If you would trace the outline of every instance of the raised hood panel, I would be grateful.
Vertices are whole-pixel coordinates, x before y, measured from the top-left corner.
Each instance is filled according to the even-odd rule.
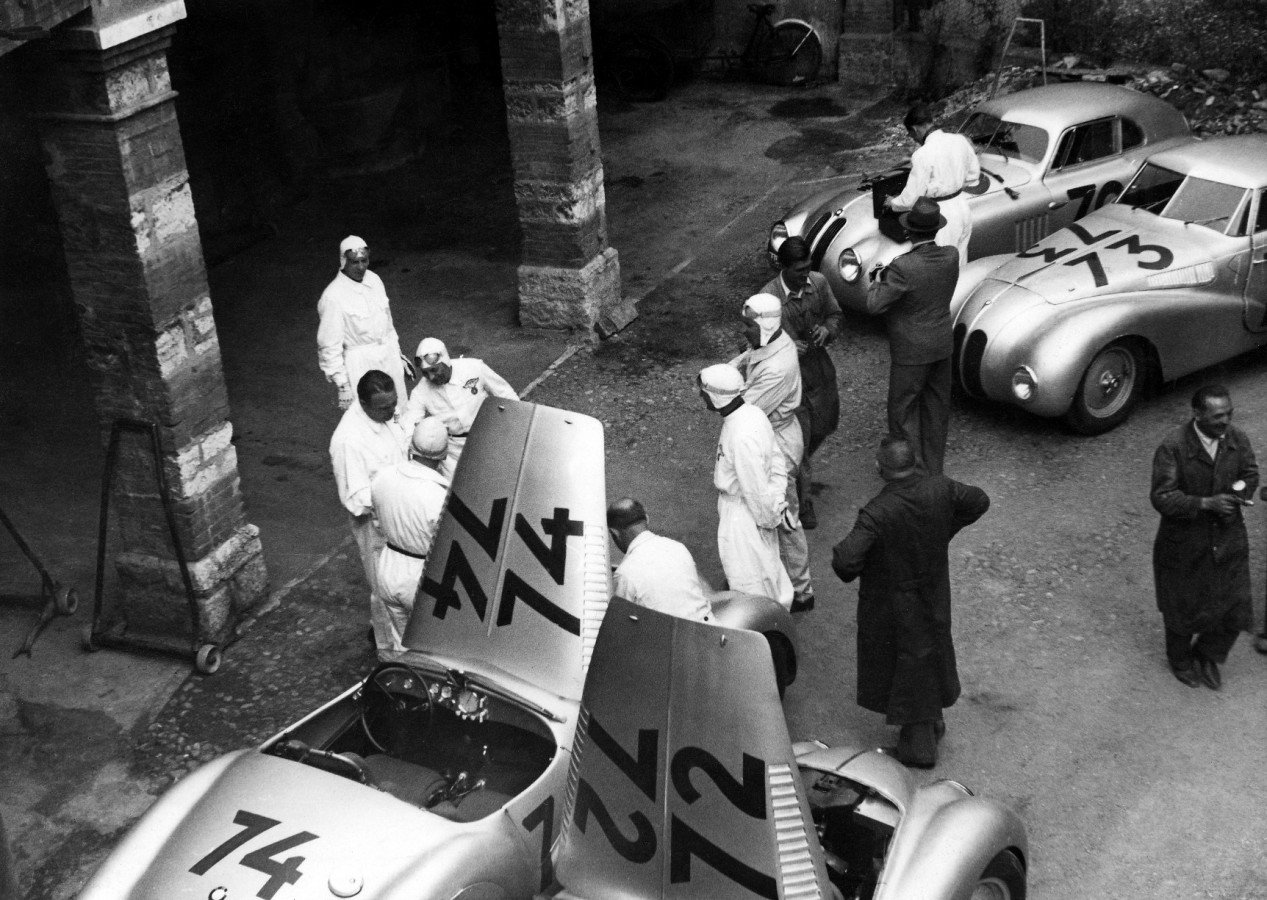
[[[530,403],[488,398],[477,416],[456,472],[454,484],[433,545],[405,639],[408,649],[469,663],[472,671],[502,670],[561,697],[579,700],[586,667],[610,592],[610,567],[607,541],[603,428],[593,417]]]
[[[728,629],[660,614],[614,597],[596,649],[574,746],[556,874],[570,896],[596,899],[613,897],[682,900],[709,897],[818,900],[831,894],[821,852],[782,713],[766,639],[759,633]]]
[[[130,900],[203,900],[208,897],[296,900],[331,900],[331,877],[360,876],[365,882],[360,898],[371,900],[421,859],[457,836],[461,827],[376,790],[302,764],[251,751],[235,756],[196,796],[176,789],[160,801],[144,821],[159,823],[158,846],[146,841],[144,852],[154,854],[151,860],[134,859],[123,845],[95,877],[83,896],[123,898]]]
[[[1211,258],[1207,239],[1218,237],[1201,229],[1111,204],[1080,221],[1044,238],[1033,247],[1011,258],[991,274],[991,279],[1017,284],[1055,304],[1102,294],[1147,290],[1150,277],[1203,263]]]

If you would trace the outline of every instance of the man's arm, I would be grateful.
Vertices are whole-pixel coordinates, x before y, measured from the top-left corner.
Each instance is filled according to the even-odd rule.
[[[1241,434],[1241,441],[1243,451],[1238,478],[1246,483],[1246,490],[1240,493],[1244,498],[1251,498],[1259,485],[1259,474],[1254,452],[1247,436]]]
[[[859,513],[854,527],[844,540],[840,542],[833,548],[832,565],[833,570],[844,582],[850,582],[860,575],[865,565],[867,556],[878,538],[878,530],[871,514],[865,506]]]
[[[504,399],[518,400],[519,396],[507,381],[485,364],[481,364],[482,368],[481,376],[485,392],[492,396]]]
[[[983,489],[952,480],[953,528],[954,533],[975,522],[984,515],[990,506],[990,498]]]
[[[327,380],[342,388],[349,389],[355,386],[350,385],[344,361],[344,325],[341,305],[337,298],[331,297],[328,291],[322,294],[318,304],[319,325],[317,335],[319,365]]]
[[[340,487],[340,500],[344,507],[354,516],[363,516],[373,511],[371,482],[368,473],[368,456],[358,447],[346,442],[331,450],[332,460],[336,475],[336,480]]]
[[[772,484],[782,485],[787,477],[782,454],[778,449],[771,430],[769,446],[757,434],[741,434],[734,445],[732,459],[741,496],[758,526],[765,529],[774,529],[779,525],[786,507],[785,490],[772,488]],[[764,464],[768,452],[770,461],[769,472]]]
[[[900,194],[888,198],[887,205],[895,211],[909,211],[919,198],[927,195],[930,172],[930,167],[927,161],[927,149],[923,145],[912,152],[910,173],[906,185]]]
[[[866,301],[866,311],[873,315],[883,313],[898,301],[908,291],[908,282],[900,267],[899,261],[895,259],[894,263],[890,264],[880,277],[873,280],[868,290]]]
[[[829,340],[834,340],[839,337],[842,321],[842,311],[825,278],[821,273],[815,272],[809,276],[814,283],[815,292],[820,304],[819,310],[822,320],[822,324],[827,330],[829,334]]]
[[[1153,506],[1162,516],[1181,519],[1193,519],[1206,507],[1204,502],[1207,498],[1185,493],[1180,483],[1180,455],[1183,448],[1168,441],[1162,443],[1154,453],[1150,499]]]

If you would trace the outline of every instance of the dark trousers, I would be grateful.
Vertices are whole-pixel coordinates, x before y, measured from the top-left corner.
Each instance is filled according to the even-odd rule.
[[[888,398],[888,426],[890,435],[910,442],[926,474],[942,474],[948,429],[951,382],[951,358],[947,358],[932,363],[916,365],[891,363]]]
[[[1172,668],[1183,670],[1192,666],[1195,657],[1201,657],[1218,664],[1224,663],[1240,631],[1212,631],[1202,632],[1195,635],[1177,632],[1167,629],[1165,633],[1166,650],[1167,658]]]

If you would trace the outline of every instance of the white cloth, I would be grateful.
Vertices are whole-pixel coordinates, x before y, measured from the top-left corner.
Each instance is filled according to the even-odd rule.
[[[768,293],[759,293],[751,297],[746,301],[742,310],[742,315],[756,320],[759,330],[760,338],[759,342],[761,347],[767,346],[781,326],[782,312],[782,302],[779,297]]]
[[[344,413],[331,439],[329,450],[339,498],[351,518],[351,529],[356,541],[371,592],[375,584],[375,557],[384,540],[372,520],[371,481],[377,470],[405,460],[406,435],[395,419],[381,424],[370,419],[359,403],[355,402]]]
[[[631,541],[622,561],[614,572],[614,593],[638,605],[683,618],[707,622],[711,617],[711,606],[706,596],[693,558],[687,547],[678,541],[644,530]]]
[[[439,472],[420,462],[409,460],[381,469],[372,479],[372,496],[375,518],[386,542],[377,559],[375,589],[371,596],[371,618],[378,650],[398,652],[404,649],[403,636],[414,606],[415,597],[425,566],[425,557],[429,552],[446,499],[449,483]]]
[[[396,387],[399,409],[403,409],[408,395],[397,335],[392,319],[387,296],[381,279],[373,271],[366,271],[363,281],[358,283],[340,271],[325,289],[318,303],[319,324],[317,339],[320,368],[329,381],[337,385],[347,385],[354,393],[360,379],[368,370],[377,369],[391,376]]]
[[[510,385],[480,359],[460,357],[449,361],[452,369],[449,381],[443,385],[436,385],[425,379],[419,381],[408,400],[404,416],[405,421],[412,424],[427,416],[437,417],[446,427],[450,435],[446,460],[440,471],[451,480],[458,460],[465,445],[467,435],[485,398],[489,396],[517,400],[519,396]]]
[[[714,483],[718,491],[718,545],[719,555],[730,589],[770,597],[789,609],[792,601],[793,587],[779,556],[777,529],[786,508],[787,472],[785,462],[770,422],[758,407],[744,403],[724,417],[717,448]]]
[[[936,243],[940,246],[954,246],[959,249],[961,266],[967,262],[967,251],[972,229],[970,209],[966,195],[950,196],[979,181],[981,176],[979,161],[971,141],[963,135],[936,130],[930,132],[921,146],[911,156],[911,172],[904,190],[892,200],[892,208],[901,211],[910,210],[922,195],[938,201],[942,215],[946,217],[948,223],[937,232]]]

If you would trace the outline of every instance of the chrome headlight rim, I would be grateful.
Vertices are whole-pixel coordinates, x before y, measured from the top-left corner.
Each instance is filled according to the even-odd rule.
[[[862,263],[855,249],[850,247],[841,252],[837,261],[837,269],[842,279],[851,284],[858,280],[862,272]]]

